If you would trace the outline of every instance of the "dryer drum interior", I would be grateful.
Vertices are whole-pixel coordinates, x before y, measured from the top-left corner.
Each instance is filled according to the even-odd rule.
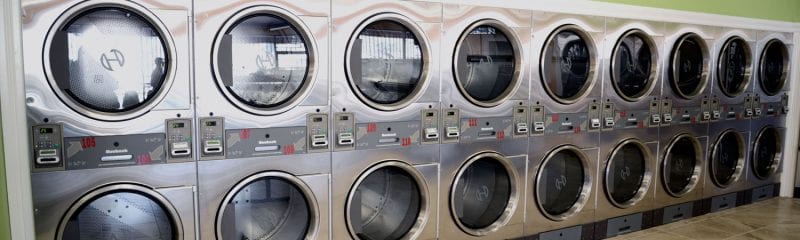
[[[696,96],[702,92],[705,87],[708,69],[706,65],[708,61],[707,49],[703,39],[695,33],[688,33],[679,38],[675,43],[672,51],[670,63],[669,80],[674,93],[682,98],[689,99]]]
[[[559,102],[567,104],[575,102],[586,94],[593,84],[593,79],[595,59],[595,55],[593,43],[590,38],[584,31],[573,25],[565,25],[553,32],[544,46],[540,61],[540,72],[544,87],[550,97]]]
[[[177,214],[168,202],[159,194],[147,188],[130,184],[117,184],[100,188],[89,193],[76,202],[62,221],[58,239],[182,239],[182,231],[179,225]]]
[[[360,99],[372,107],[382,110],[394,110],[406,106],[421,90],[425,82],[427,67],[427,47],[423,41],[421,32],[413,23],[391,15],[384,16],[378,15],[370,22],[365,22],[350,41],[347,56],[347,72],[351,87]]]
[[[647,190],[649,183],[644,183],[645,175],[648,174],[646,166],[648,155],[642,144],[636,140],[628,139],[616,147],[606,167],[605,174],[605,185],[606,191],[611,201],[615,206],[622,207],[627,207],[633,205],[637,201],[641,199],[643,195]]]
[[[420,180],[408,169],[394,165],[377,166],[361,176],[359,180],[351,191],[347,205],[348,224],[354,237],[364,240],[375,239],[398,239],[409,237],[413,228],[417,225],[426,203],[421,186]]]
[[[749,83],[751,69],[750,50],[748,43],[740,37],[730,37],[725,43],[719,57],[717,75],[720,90],[727,96],[732,97],[741,94]]]
[[[113,118],[148,110],[154,106],[170,86],[174,69],[174,52],[170,36],[165,28],[157,23],[154,16],[146,10],[132,3],[127,5],[107,4],[90,5],[72,8],[73,13],[66,13],[50,32],[50,39],[46,45],[44,62],[51,85],[66,104],[85,115]]]
[[[783,89],[788,73],[789,64],[788,61],[788,50],[785,44],[779,40],[773,39],[767,43],[761,55],[761,60],[759,65],[760,71],[759,77],[760,81],[759,82],[762,89],[766,94],[771,96],[776,94]]]
[[[710,173],[714,184],[720,187],[726,187],[733,183],[738,178],[744,163],[745,146],[743,138],[741,134],[732,129],[730,129],[721,134],[717,140],[712,151],[712,155],[710,169]]]
[[[684,195],[693,189],[697,182],[700,169],[700,157],[701,151],[699,143],[695,138],[687,134],[681,134],[674,138],[667,149],[666,156],[663,162],[662,180],[666,190],[671,196],[678,197]]]
[[[657,51],[654,44],[648,35],[641,30],[635,29],[629,31],[623,35],[617,43],[612,58],[611,70],[612,84],[617,93],[624,99],[628,101],[634,101],[639,99],[650,91],[655,82],[657,58]]]
[[[214,67],[217,81],[229,99],[240,107],[256,112],[280,108],[295,102],[309,85],[312,78],[313,62],[313,50],[309,43],[310,37],[305,29],[293,19],[284,14],[268,10],[260,11],[247,11],[243,16],[236,17],[222,29],[221,35],[217,37],[214,51],[215,59]]]
[[[766,179],[773,175],[777,171],[780,157],[781,157],[781,139],[777,129],[771,126],[762,128],[762,129],[759,133],[755,142],[754,141],[752,168],[755,176],[760,179]]]
[[[314,226],[316,213],[312,203],[312,197],[301,181],[293,177],[282,176],[277,174],[267,174],[254,178],[250,178],[237,185],[228,195],[219,210],[217,226],[217,234],[220,239],[305,239],[310,236]]]
[[[492,20],[483,20],[474,24],[465,31],[456,46],[453,71],[459,89],[466,98],[475,104],[481,106],[493,106],[499,104],[511,94],[519,79],[521,52],[515,35],[500,22]]]
[[[577,213],[583,206],[587,199],[591,184],[591,180],[586,169],[586,159],[582,152],[577,148],[570,146],[562,146],[551,152],[547,157],[540,168],[538,173],[535,191],[537,203],[545,216],[553,220],[563,220]]]
[[[506,213],[511,201],[515,194],[516,188],[513,184],[514,178],[510,169],[502,156],[495,154],[483,154],[474,157],[464,165],[457,175],[452,189],[450,202],[453,213],[461,228],[470,233],[475,233],[483,229],[494,230],[489,228],[508,217]]]

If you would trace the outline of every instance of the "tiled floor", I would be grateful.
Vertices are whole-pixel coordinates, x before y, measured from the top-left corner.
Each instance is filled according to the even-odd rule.
[[[641,231],[619,236],[611,239],[645,239],[650,240],[673,239],[685,240],[690,239],[732,239],[736,240],[759,239],[769,240],[780,239],[800,239],[800,199],[784,198],[776,198],[719,212],[709,214]]]

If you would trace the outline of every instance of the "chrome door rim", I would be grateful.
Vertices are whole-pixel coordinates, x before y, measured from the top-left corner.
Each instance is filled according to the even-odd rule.
[[[652,170],[649,166],[648,161],[652,161],[653,156],[649,149],[639,140],[634,138],[630,138],[624,140],[615,146],[614,149],[610,155],[604,174],[606,175],[604,186],[608,199],[614,206],[625,209],[634,206],[646,196],[652,181]],[[636,194],[630,199],[624,202],[616,202],[611,195],[611,190],[608,186],[608,174],[611,170],[611,162],[621,148],[628,144],[632,144],[640,150],[644,156],[644,170],[641,182]]]
[[[584,182],[582,186],[581,193],[579,197],[570,209],[561,214],[555,215],[550,214],[545,210],[537,190],[535,193],[536,203],[541,212],[546,218],[556,221],[562,221],[579,213],[587,203],[591,194],[593,180],[590,174],[591,170],[587,170],[588,164],[588,158],[582,150],[573,145],[562,145],[555,148],[548,153],[540,165],[538,172],[536,175],[536,188],[538,188],[538,184],[541,180],[542,176],[541,172],[554,155],[562,151],[570,151],[575,153],[579,158],[581,160],[584,176],[583,175]]]
[[[748,43],[742,37],[738,36],[733,36],[728,38],[720,50],[717,62],[717,79],[718,87],[722,93],[726,96],[731,97],[735,97],[740,95],[746,90],[749,85],[751,80],[752,70],[752,61],[751,57],[752,55],[750,47]],[[728,92],[727,89],[722,87],[722,79],[721,74],[723,74],[722,67],[722,60],[723,56],[727,51],[728,46],[735,41],[741,41],[745,53],[746,59],[745,65],[746,64],[744,76],[744,82],[737,88],[735,92]]]
[[[665,157],[662,162],[662,169],[661,174],[663,183],[666,185],[668,179],[666,172],[667,166],[671,156],[674,145],[681,139],[685,138],[690,140],[695,148],[695,164],[693,173],[691,179],[684,189],[679,192],[674,192],[669,189],[669,187],[665,187],[664,189],[667,193],[673,197],[682,197],[693,191],[697,185],[699,181],[700,175],[702,172],[702,149],[699,142],[695,137],[690,134],[686,133],[682,133],[675,136],[666,148]]]
[[[594,41],[588,33],[578,26],[574,24],[566,24],[557,28],[550,33],[542,48],[540,56],[539,71],[541,82],[543,87],[550,98],[561,104],[573,104],[585,98],[592,90],[596,82],[595,78],[597,61],[596,48]],[[570,98],[563,98],[557,97],[555,93],[548,87],[546,78],[544,74],[544,68],[543,63],[546,61],[544,52],[548,50],[548,47],[558,33],[564,32],[562,31],[570,31],[576,34],[586,43],[590,61],[588,73],[587,81],[579,92],[574,96]]]
[[[732,184],[740,179],[742,171],[744,167],[745,157],[745,147],[744,140],[741,134],[732,128],[726,130],[719,134],[714,144],[711,154],[709,167],[709,171],[710,177],[713,183],[717,186],[721,188],[727,188]],[[719,149],[722,139],[727,134],[733,134],[736,138],[739,148],[738,147],[739,156],[736,167],[731,179],[726,182],[722,183],[717,181],[716,177],[714,177],[714,172],[715,168],[713,163],[715,158],[719,152]]]
[[[655,88],[655,82],[657,78],[659,66],[658,61],[659,54],[657,48],[651,37],[646,33],[640,29],[630,29],[623,34],[617,41],[612,51],[610,70],[611,84],[619,97],[628,102],[635,102],[644,98],[652,92]],[[616,67],[617,62],[615,61],[617,53],[616,52],[623,40],[629,36],[638,36],[645,42],[648,44],[651,54],[651,69],[647,85],[644,90],[632,97],[623,94],[617,83],[617,74],[613,71]]]

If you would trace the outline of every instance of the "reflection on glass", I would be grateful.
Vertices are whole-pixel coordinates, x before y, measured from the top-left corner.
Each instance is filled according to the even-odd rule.
[[[514,48],[507,36],[497,28],[490,26],[483,25],[475,28],[468,33],[462,40],[457,51],[455,71],[457,82],[466,92],[471,97],[479,101],[490,101],[498,99],[510,87],[513,80],[516,65]]]
[[[571,30],[565,30],[557,33],[545,47],[543,54],[542,65],[542,74],[545,85],[556,98],[561,99],[574,100],[590,84],[589,77],[592,61],[586,40],[577,33]]]
[[[758,145],[755,148],[756,154],[753,162],[754,166],[753,169],[757,178],[764,179],[771,176],[775,170],[775,164],[778,153],[778,134],[776,130],[770,127],[762,131],[761,135],[757,140]]]
[[[537,184],[537,197],[544,211],[551,215],[558,215],[566,213],[569,210],[577,203],[583,190],[584,180],[584,167],[581,159],[578,154],[570,150],[562,150],[553,155],[540,170],[539,182]]]
[[[740,152],[743,147],[739,140],[739,136],[738,133],[732,132],[727,132],[721,136],[716,145],[717,150],[712,159],[712,176],[717,184],[721,186],[729,185],[731,180],[735,177],[737,166],[741,157]]]
[[[417,36],[405,26],[397,22],[388,20],[381,20],[368,24],[358,35],[351,46],[349,63],[351,80],[362,94],[371,101],[381,104],[394,104],[407,98],[420,82],[423,67],[422,50]]]
[[[738,37],[734,39],[730,40],[721,54],[720,58],[719,77],[720,88],[725,94],[730,96],[740,94],[744,89],[744,85],[747,81],[746,76],[747,63],[748,59],[746,48],[747,48],[746,42]]]
[[[704,58],[704,51],[697,38],[692,35],[685,37],[673,51],[671,66],[672,71],[669,72],[671,81],[675,91],[679,94],[685,95],[687,97],[692,97],[697,94],[703,86]]]
[[[267,14],[260,14],[246,17],[236,22],[226,33],[222,38],[217,67],[225,87],[240,101],[251,106],[259,108],[268,108],[283,104],[288,101],[298,93],[305,82],[309,69],[309,52],[304,38],[291,23],[280,17]]]
[[[86,11],[57,31],[50,49],[50,62],[55,80],[59,88],[86,107],[103,112],[122,112],[135,109],[154,97],[160,90],[165,80],[167,66],[171,61],[167,58],[163,37],[150,22],[134,12],[120,8],[103,7]]]
[[[349,222],[353,228],[357,237],[362,240],[379,239],[402,239],[414,225],[420,212],[421,200],[419,187],[413,177],[403,169],[395,167],[383,167],[369,174],[356,188],[349,203],[350,213]]]
[[[167,211],[160,204],[148,197],[138,193],[128,192],[116,192],[105,194],[90,201],[79,209],[77,213],[69,218],[63,231],[63,239],[79,239],[83,240],[108,239],[177,239],[177,235],[173,228],[174,224],[170,221]]]
[[[668,151],[668,157],[664,175],[666,176],[665,183],[670,192],[674,194],[680,193],[686,189],[692,181],[695,173],[696,158],[697,150],[693,141],[688,137],[682,137],[678,139]]]
[[[631,34],[620,40],[614,54],[614,62],[612,71],[614,78],[613,84],[615,84],[619,94],[629,98],[638,98],[646,92],[651,80],[652,56],[650,44],[638,34]]]
[[[787,57],[786,55],[787,51],[786,46],[778,40],[771,40],[764,51],[763,55],[760,78],[763,90],[769,95],[775,95],[782,89],[785,79],[785,75],[784,62]]]
[[[220,223],[221,234],[223,239],[305,239],[311,222],[311,214],[307,200],[297,186],[286,180],[275,177],[265,177],[249,183],[238,191],[234,197],[223,206],[222,219]]]
[[[453,202],[456,216],[461,223],[468,228],[477,229],[485,228],[496,222],[503,214],[510,198],[511,190],[511,180],[509,174],[503,165],[499,163],[497,159],[489,158],[483,158],[473,162],[466,168],[454,186]]]
[[[636,145],[632,143],[628,143],[619,147],[616,153],[611,158],[607,172],[606,179],[607,188],[610,192],[610,195],[614,202],[619,203],[624,203],[628,202],[634,198],[640,189],[645,172],[645,156],[643,151]]]

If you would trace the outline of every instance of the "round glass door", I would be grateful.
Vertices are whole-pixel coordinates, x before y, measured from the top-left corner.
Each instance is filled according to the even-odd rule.
[[[427,210],[425,191],[422,185],[423,181],[414,168],[403,163],[395,162],[385,162],[369,169],[361,176],[351,190],[347,204],[347,216],[348,226],[354,238],[363,240],[376,239],[394,239],[413,238],[416,233],[412,230],[425,220],[420,220]]]
[[[255,114],[268,115],[297,104],[313,78],[314,63],[313,46],[309,41],[308,30],[302,28],[297,19],[288,13],[284,13],[280,10],[267,7],[258,7],[245,10],[235,15],[226,25],[216,40],[214,52],[214,66],[217,83],[232,103],[245,110]]]
[[[727,96],[732,97],[736,96],[742,93],[748,84],[750,77],[750,68],[751,64],[750,55],[750,49],[748,43],[744,41],[741,37],[731,37],[726,42],[722,48],[719,56],[717,73],[719,86],[720,90]]]
[[[641,98],[649,92],[654,84],[656,75],[657,51],[653,42],[647,34],[640,30],[635,29],[629,31],[623,35],[617,43],[612,58],[611,70],[612,84],[618,95],[627,101],[635,101]]]
[[[554,31],[549,38],[544,46],[540,62],[540,72],[544,87],[550,97],[559,102],[565,104],[574,103],[586,94],[593,84],[593,80],[595,55],[594,47],[590,37],[582,30],[576,26],[572,25],[565,25]]]
[[[701,151],[699,142],[693,137],[687,134],[682,134],[675,137],[666,150],[666,156],[663,162],[662,175],[664,183],[665,189],[669,194],[675,197],[679,197],[691,191],[697,183],[701,167]]]
[[[591,190],[591,180],[586,170],[585,157],[579,149],[573,146],[567,145],[558,148],[550,152],[542,164],[537,175],[536,190],[536,201],[545,216],[554,220],[563,220],[573,215],[582,209],[588,198],[589,193]]]
[[[465,97],[474,104],[485,107],[500,105],[514,90],[520,77],[521,51],[515,36],[510,29],[498,21],[490,20],[482,20],[469,27],[461,37],[456,47],[454,59],[454,74],[458,88]]]
[[[717,140],[712,151],[710,170],[712,180],[718,187],[727,187],[738,179],[745,161],[744,157],[745,151],[744,139],[741,134],[737,132],[733,129],[729,129],[722,133]]]
[[[777,130],[773,126],[768,126],[761,129],[754,144],[753,153],[753,172],[758,179],[764,180],[772,176],[777,170],[781,155],[781,144],[780,136]]]
[[[108,186],[95,190],[78,200],[66,214],[67,218],[61,223],[58,239],[161,239],[165,240],[172,239],[176,240],[183,239],[182,233],[177,214],[165,198],[152,190],[137,185],[127,184],[117,184]]]
[[[779,40],[773,39],[768,42],[763,50],[761,55],[759,81],[762,90],[768,95],[772,96],[777,94],[782,90],[788,75],[789,68],[788,57],[788,50],[785,44]]]
[[[649,180],[645,180],[646,174],[650,174],[647,168],[646,162],[649,157],[649,152],[642,143],[637,140],[629,139],[620,143],[613,151],[605,170],[605,188],[611,203],[618,207],[625,208],[633,205],[643,197],[649,187]]]
[[[496,230],[507,222],[510,216],[508,213],[516,199],[516,187],[513,182],[516,178],[506,158],[496,153],[484,153],[475,156],[466,162],[457,174],[456,179],[451,190],[451,196],[450,203],[452,211],[459,227],[466,232],[473,235],[485,235]]]
[[[45,50],[45,65],[50,83],[59,97],[71,108],[89,117],[105,120],[126,120],[148,111],[164,97],[171,84],[174,73],[175,56],[171,39],[168,32],[152,14],[145,9],[133,3],[95,4],[87,2],[72,8],[65,13],[66,17],[59,20],[51,31]]]
[[[269,172],[251,176],[235,186],[226,197],[219,210],[217,222],[217,238],[225,239],[306,239],[314,235],[316,224],[316,211],[313,197],[305,184],[295,177],[284,173],[274,172]]]
[[[401,16],[393,14],[383,14],[370,19],[360,27],[350,41],[347,53],[347,72],[350,83],[355,93],[363,102],[376,109],[387,111],[400,109],[410,104],[423,88],[427,73],[428,57],[426,44],[422,38],[422,32],[410,21]]]
[[[678,96],[685,99],[690,99],[701,93],[705,87],[708,69],[706,65],[708,56],[706,52],[706,47],[703,39],[695,33],[689,33],[682,36],[675,44],[671,55],[669,77],[673,92]]]

